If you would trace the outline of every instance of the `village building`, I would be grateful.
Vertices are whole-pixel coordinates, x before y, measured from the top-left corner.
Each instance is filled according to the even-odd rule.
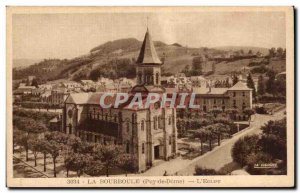
[[[199,88],[193,88],[193,93],[196,93],[196,98],[195,103],[200,105],[200,111],[204,113],[210,112],[212,109],[219,108],[224,112],[229,109],[236,109],[238,112],[236,119],[241,120],[247,119],[243,114],[243,110],[247,108],[252,108],[252,89],[248,88],[246,84],[240,81],[229,88],[215,88],[211,87]]]

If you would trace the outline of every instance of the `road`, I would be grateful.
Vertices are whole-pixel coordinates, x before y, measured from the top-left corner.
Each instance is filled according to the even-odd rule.
[[[228,168],[239,169],[237,164],[233,163],[231,155],[231,150],[234,144],[238,139],[247,135],[255,134],[259,134],[261,132],[260,127],[262,126],[270,120],[277,120],[282,119],[285,115],[283,114],[284,110],[283,110],[273,115],[262,115],[256,114],[253,120],[250,125],[250,127],[246,129],[235,135],[231,138],[222,142],[221,146],[216,147],[212,151],[208,152],[202,156],[196,158],[192,160],[185,160],[180,157],[170,161],[163,163],[148,170],[140,175],[151,176],[162,176],[165,171],[170,175],[175,175],[173,174],[180,175],[189,176],[194,174],[195,166],[199,165],[206,168],[211,168],[217,170],[224,168],[224,166]]]
[[[47,176],[41,172],[36,169],[25,162],[15,157],[13,159],[13,176],[16,178],[46,178],[49,176]]]
[[[197,161],[197,158],[187,167],[183,169],[178,172],[180,175],[193,175],[195,168],[196,165],[201,166],[207,168],[211,168],[216,170],[220,169],[226,165],[229,167],[238,167],[233,162],[233,160],[231,156],[231,150],[236,141],[240,138],[247,135],[258,134],[261,132],[260,127],[262,126],[270,120],[278,120],[284,117],[283,111],[281,111],[276,114],[272,116],[273,115],[254,115],[256,116],[253,122],[251,122],[250,127],[244,131],[234,136],[229,140],[225,142],[221,146],[216,148],[212,151],[201,157]],[[237,169],[239,168],[234,168]]]

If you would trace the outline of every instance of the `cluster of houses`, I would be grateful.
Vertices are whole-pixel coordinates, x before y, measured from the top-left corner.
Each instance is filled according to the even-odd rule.
[[[32,84],[29,83],[29,78],[32,79],[32,76],[29,76],[27,82],[28,83],[20,83],[18,88],[13,91],[14,102],[42,102],[53,105],[62,105],[68,96],[72,93],[98,92],[111,92],[115,93],[120,92],[128,92],[132,87],[135,83],[135,80],[130,79],[126,78],[121,78],[114,80],[107,78],[100,77],[98,81],[86,80],[75,81],[65,80],[60,80],[50,81],[46,83],[35,86],[27,86]]]

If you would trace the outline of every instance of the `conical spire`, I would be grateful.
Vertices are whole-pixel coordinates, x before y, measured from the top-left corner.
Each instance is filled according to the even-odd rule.
[[[138,64],[146,64],[153,65],[157,64],[158,65],[162,64],[162,63],[159,58],[156,52],[153,41],[152,42],[151,36],[149,32],[149,31],[148,27],[147,29],[142,46],[137,61]]]

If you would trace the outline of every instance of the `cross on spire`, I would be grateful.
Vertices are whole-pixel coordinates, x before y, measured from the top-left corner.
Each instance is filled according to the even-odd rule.
[[[148,29],[149,17],[148,15],[147,18],[147,29]]]

